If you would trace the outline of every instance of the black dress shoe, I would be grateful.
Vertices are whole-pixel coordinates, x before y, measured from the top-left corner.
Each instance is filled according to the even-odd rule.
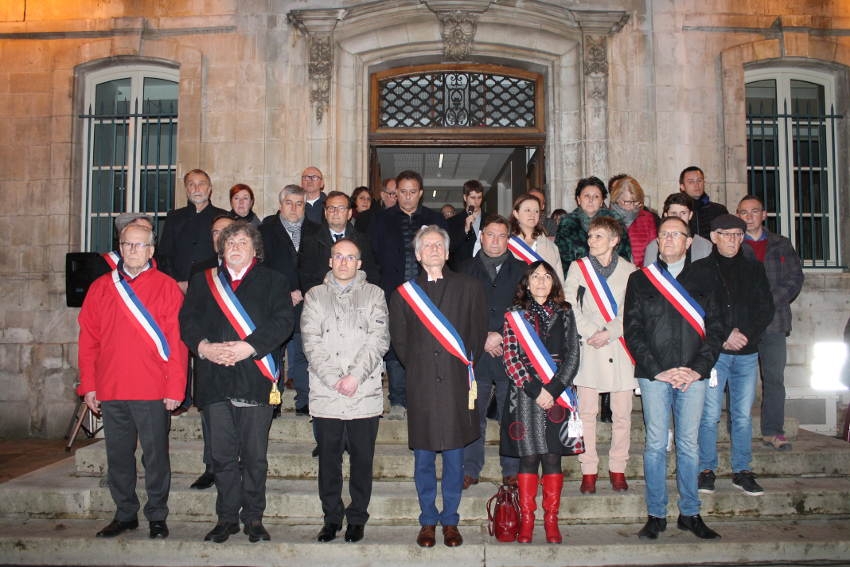
[[[218,523],[211,531],[207,533],[204,539],[206,541],[212,541],[216,543],[221,543],[226,541],[230,535],[235,534],[239,532],[239,527],[238,523]]]
[[[363,539],[364,535],[364,525],[360,524],[353,524],[349,523],[346,528],[344,536],[344,541],[354,543]]]
[[[299,407],[295,409],[295,414],[298,416],[309,416],[309,404],[305,404],[304,406]]]
[[[317,444],[313,449],[311,453],[311,454],[313,458],[317,458],[319,455],[319,448]]]
[[[139,524],[137,518],[129,521],[124,521],[114,520],[96,534],[96,537],[107,538],[115,537],[128,530],[133,530],[137,529]]]
[[[681,530],[686,530],[691,532],[699,538],[704,539],[714,539],[722,537],[718,533],[707,527],[699,514],[694,516],[689,516],[679,515],[677,522],[677,527]]]
[[[265,529],[261,520],[252,520],[244,524],[244,533],[249,536],[249,541],[253,543],[260,541],[270,541],[270,536],[267,530]]]
[[[325,523],[323,527],[320,531],[317,537],[317,541],[322,542],[328,542],[334,540],[342,527],[341,524]]]
[[[195,480],[189,487],[193,489],[202,490],[210,488],[214,483],[214,475],[212,472],[206,471]]]
[[[153,521],[149,522],[149,538],[154,539],[159,538],[164,539],[169,536],[169,530],[165,521]]]
[[[654,540],[658,538],[658,534],[665,531],[667,522],[665,518],[660,518],[652,516],[648,516],[648,520],[641,530],[639,531],[638,536],[641,539],[650,539]]]

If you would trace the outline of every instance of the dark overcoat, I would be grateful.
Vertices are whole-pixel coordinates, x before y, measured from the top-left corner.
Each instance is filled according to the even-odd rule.
[[[424,326],[397,290],[390,299],[390,330],[393,347],[406,370],[407,396],[408,440],[411,449],[438,451],[462,448],[480,436],[478,409],[468,410],[469,391],[467,367],[458,359],[444,349]],[[415,279],[417,283],[460,334],[466,348],[472,351],[475,361],[482,355],[487,332],[487,308],[484,291],[480,282],[466,275],[455,273],[444,267],[443,278],[433,282],[427,282],[427,276],[424,272]]]

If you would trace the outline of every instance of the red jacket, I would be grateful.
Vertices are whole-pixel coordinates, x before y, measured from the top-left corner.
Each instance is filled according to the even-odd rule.
[[[185,394],[188,358],[187,350],[180,337],[178,315],[184,298],[175,280],[154,268],[150,268],[128,283],[155,320],[166,338],[170,351],[168,363],[161,359],[152,341],[142,330],[122,301],[115,287],[111,272],[98,278],[89,289],[78,318],[80,328],[78,354],[80,377],[78,392],[81,396],[95,390],[99,401],[122,400],[152,400],[168,398],[182,401]]]
[[[628,229],[628,234],[631,245],[633,263],[638,267],[643,267],[646,248],[649,243],[657,237],[657,229],[655,217],[652,213],[642,208]]]

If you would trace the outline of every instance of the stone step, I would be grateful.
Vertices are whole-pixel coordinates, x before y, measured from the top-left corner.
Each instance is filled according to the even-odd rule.
[[[800,430],[792,451],[780,452],[763,446],[757,442],[753,444],[752,469],[757,475],[771,477],[810,475],[842,476],[850,470],[850,445],[837,439]],[[271,442],[268,449],[269,476],[284,478],[316,478],[318,461],[311,456],[313,443],[293,443]],[[413,473],[413,454],[405,445],[384,444],[377,447],[374,462],[374,478],[383,480],[410,479]],[[197,441],[176,441],[171,443],[171,468],[175,474],[200,474],[204,467],[201,459],[203,442]],[[106,458],[103,443],[96,443],[77,450],[75,454],[77,474],[100,476],[106,470]],[[480,478],[495,482],[501,478],[497,446],[485,447],[485,465]],[[642,444],[633,444],[626,473],[629,479],[643,478]],[[719,445],[719,465],[715,473],[721,476],[730,473],[728,446]],[[564,457],[563,470],[572,478],[578,478],[580,469],[577,457]],[[607,469],[607,445],[599,444],[600,469],[604,474]],[[668,476],[672,477],[676,457],[672,452],[668,457]],[[136,455],[141,459],[140,450]]]
[[[270,433],[270,441],[308,443],[314,440],[311,421],[305,416],[295,416],[293,411],[284,411],[281,416],[273,421]],[[187,441],[201,438],[200,414],[193,409],[171,421],[171,439],[178,441]],[[384,418],[380,422],[377,444],[407,444],[407,422],[403,420],[392,420]],[[631,439],[633,443],[641,443],[644,439],[644,430],[642,414],[636,411],[632,413]],[[599,443],[609,443],[611,438],[611,424],[597,422],[597,438]],[[487,433],[487,443],[498,444],[499,436],[499,424],[494,420],[488,420]],[[788,439],[793,442],[798,433],[798,421],[787,417],[784,427]],[[718,428],[718,442],[729,443],[729,436],[725,423],[725,413]],[[753,417],[753,439],[760,439],[760,414],[756,413]]]
[[[419,548],[414,542],[419,529],[415,524],[395,526],[368,524],[364,541],[357,544],[344,544],[341,539],[323,544],[315,542],[316,526],[293,526],[271,521],[266,523],[273,541],[251,544],[241,532],[222,545],[201,541],[212,524],[170,522],[171,536],[166,540],[149,540],[144,521],[139,529],[109,540],[95,539],[93,534],[103,526],[106,520],[0,520],[0,555],[7,564],[116,565],[152,566],[171,565],[220,565],[308,567],[319,565],[384,567],[389,566],[478,565],[484,567],[575,565],[597,566],[614,565],[680,565],[684,563],[719,565],[761,564],[788,565],[834,564],[850,557],[850,520],[829,518],[786,521],[751,520],[713,521],[709,525],[721,533],[723,539],[706,541],[696,539],[692,534],[675,529],[675,517],[656,543],[643,542],[635,536],[641,523],[579,526],[565,526],[565,543],[559,547],[542,543],[542,527],[536,527],[534,544],[496,543],[481,524],[461,527],[465,542],[459,548],[447,548],[440,543],[432,549]]]
[[[760,478],[766,493],[758,497],[744,495],[732,486],[728,477],[718,479],[716,493],[702,496],[702,514],[711,519],[803,517],[823,514],[850,515],[850,477],[782,478]],[[33,517],[83,519],[109,518],[115,508],[103,478],[76,476],[71,458],[0,485],[0,509],[5,517],[25,519]],[[582,524],[639,523],[646,515],[643,481],[631,481],[629,492],[615,494],[606,480],[600,481],[595,495],[580,495],[576,476],[566,478],[560,509],[564,525]],[[294,523],[319,524],[322,516],[316,481],[270,478],[267,484],[267,518]],[[410,481],[376,481],[369,510],[372,522],[416,524],[419,512],[414,483]],[[172,478],[169,506],[172,521],[214,521],[216,490],[211,489],[200,491],[188,488],[195,476],[175,474]],[[483,482],[464,491],[460,512],[464,523],[486,523],[486,502],[495,492],[496,484]],[[675,516],[675,481],[671,480],[667,484],[671,496],[668,514]],[[138,485],[140,501],[145,501],[142,481]]]

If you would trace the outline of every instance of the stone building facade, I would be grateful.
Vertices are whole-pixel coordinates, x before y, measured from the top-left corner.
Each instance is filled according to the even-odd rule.
[[[838,337],[850,311],[850,278],[843,271],[850,258],[850,243],[839,227],[848,216],[848,119],[850,95],[850,6],[840,1],[720,0],[713,2],[652,0],[181,0],[146,2],[123,0],[6,0],[0,7],[0,221],[5,242],[0,259],[0,319],[0,436],[62,436],[73,406],[76,369],[76,309],[65,306],[65,254],[87,249],[89,188],[86,182],[92,147],[84,117],[94,87],[90,77],[127,68],[159,71],[176,82],[178,109],[172,179],[197,166],[208,171],[214,182],[213,203],[226,207],[226,189],[236,181],[254,187],[259,216],[275,211],[278,190],[312,163],[324,170],[327,187],[348,191],[370,181],[370,77],[375,72],[421,64],[491,64],[534,72],[542,76],[544,123],[540,126],[550,207],[573,208],[572,188],[579,177],[627,172],[640,180],[653,207],[676,189],[679,170],[696,162],[705,170],[710,198],[734,206],[748,188],[747,83],[773,71],[823,78],[831,120],[827,197],[826,222],[836,226],[820,246],[829,248],[826,261],[808,273],[805,290],[796,303],[789,382],[805,386],[813,343]],[[178,182],[169,206],[183,205],[183,191]]]

